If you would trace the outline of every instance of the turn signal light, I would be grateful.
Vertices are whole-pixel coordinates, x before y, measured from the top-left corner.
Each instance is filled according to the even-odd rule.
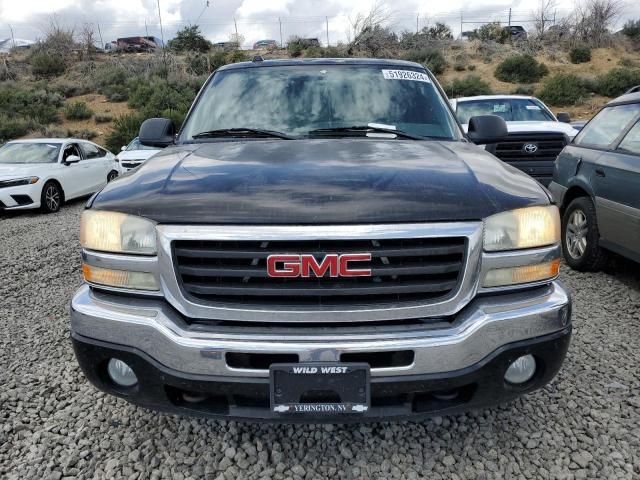
[[[482,286],[488,288],[493,287],[514,285],[537,282],[554,278],[558,276],[560,267],[560,259],[556,259],[552,261],[534,265],[522,266],[490,270],[485,276]]]
[[[158,286],[155,277],[152,273],[144,272],[132,272],[128,271],[107,269],[90,265],[83,263],[82,268],[85,281],[89,283],[113,287],[139,290],[158,291]]]

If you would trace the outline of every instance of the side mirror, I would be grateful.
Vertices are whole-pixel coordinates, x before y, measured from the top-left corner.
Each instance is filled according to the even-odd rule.
[[[121,151],[125,151],[127,147],[126,146],[122,146],[121,149]]]
[[[571,121],[571,117],[569,113],[567,112],[558,112],[556,116],[558,121],[562,123],[570,123]]]
[[[139,140],[141,144],[146,146],[164,148],[174,143],[175,135],[175,125],[170,119],[162,118],[152,118],[144,121],[141,126],[139,132]]]
[[[503,118],[493,115],[482,115],[470,118],[468,126],[468,137],[473,143],[481,145],[496,143],[508,136],[508,132],[507,125]]]
[[[80,162],[81,158],[75,155],[71,155],[63,162],[65,165],[69,165],[74,164]]]

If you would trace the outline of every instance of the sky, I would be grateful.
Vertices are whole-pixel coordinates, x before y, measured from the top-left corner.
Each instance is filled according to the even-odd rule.
[[[172,38],[179,29],[191,24],[198,24],[206,37],[213,42],[229,40],[236,31],[243,36],[245,47],[260,39],[287,40],[290,36],[317,37],[323,44],[347,41],[350,22],[359,13],[368,12],[374,2],[383,0],[201,0],[159,0],[160,12],[156,0],[0,0],[0,40],[11,37],[11,29],[15,38],[31,40],[42,38],[52,22],[79,31],[88,23],[95,29],[98,43],[105,43],[119,37],[143,35],[161,36],[159,14],[162,20],[165,41]],[[512,23],[531,27],[532,12],[538,8],[539,0],[477,0],[473,2],[466,0],[405,0],[398,2],[387,0],[384,6],[389,16],[388,24],[397,31],[412,30],[440,21],[449,24],[456,35],[461,31],[461,18],[466,22],[479,22],[462,24],[463,30],[470,30],[487,21],[498,20],[506,24],[510,7],[512,11]],[[619,27],[629,18],[640,19],[640,3],[636,0],[620,0],[624,3],[623,12],[618,21]],[[556,18],[571,14],[576,0],[556,0]]]

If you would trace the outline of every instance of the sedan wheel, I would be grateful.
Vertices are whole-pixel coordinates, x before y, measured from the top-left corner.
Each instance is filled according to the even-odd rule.
[[[563,251],[566,262],[574,269],[582,271],[594,271],[602,267],[606,260],[606,253],[599,245],[600,238],[598,226],[596,209],[591,199],[587,197],[580,197],[571,201],[564,211],[562,222],[562,235]]]
[[[572,258],[577,259],[581,258],[584,254],[587,248],[587,244],[588,226],[586,217],[583,211],[579,209],[575,209],[572,213],[567,223],[565,235],[565,242],[569,254]]]
[[[53,213],[58,212],[60,208],[63,200],[63,196],[60,187],[56,183],[50,182],[43,187],[41,198],[41,206],[42,210],[46,213]]]
[[[112,181],[118,177],[118,172],[116,171],[110,171],[107,177],[107,181],[108,183]]]

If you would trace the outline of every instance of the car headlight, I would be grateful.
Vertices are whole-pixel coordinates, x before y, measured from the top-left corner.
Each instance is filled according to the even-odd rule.
[[[487,218],[484,227],[484,250],[490,252],[542,247],[559,243],[560,239],[560,218],[558,208],[554,205],[523,208],[500,213]]]
[[[0,188],[5,188],[19,186],[29,185],[37,183],[39,181],[39,177],[34,176],[30,177],[16,179],[6,180],[0,181]]]
[[[80,238],[82,247],[87,249],[107,252],[152,255],[157,253],[155,223],[145,218],[114,212],[94,210],[86,210],[82,215],[81,221]]]

